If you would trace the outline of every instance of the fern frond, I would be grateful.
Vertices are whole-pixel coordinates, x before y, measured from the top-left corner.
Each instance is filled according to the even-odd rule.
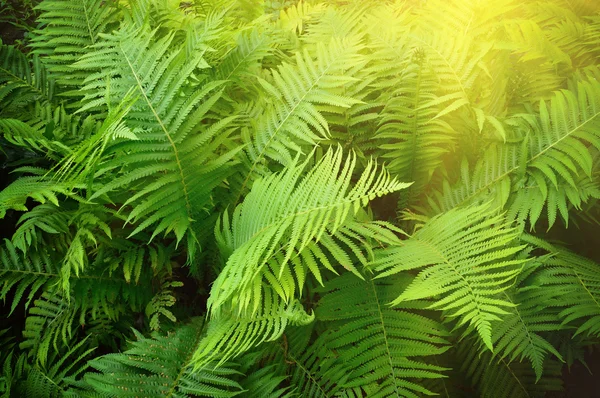
[[[55,285],[58,280],[60,270],[58,266],[59,262],[46,252],[42,250],[38,252],[32,250],[28,251],[26,255],[18,251],[16,247],[9,241],[5,240],[4,244],[0,249],[0,299],[5,300],[10,292],[14,288],[9,314],[13,312],[20,303],[25,293],[28,292],[25,308],[29,307],[30,303],[39,291],[43,291],[50,290],[51,286]]]
[[[16,365],[17,369],[16,380],[13,381],[12,391],[15,395],[45,398],[54,398],[64,396],[71,387],[76,384],[76,378],[89,367],[86,362],[95,348],[85,349],[86,340],[84,339],[69,348],[64,349],[59,353],[51,354],[50,365],[42,365],[37,363],[31,364],[24,362],[25,356],[23,355],[18,358]]]
[[[316,316],[319,321],[326,322],[327,328],[319,338],[324,340],[327,347],[337,353],[341,360],[340,364],[349,375],[348,380],[342,386],[347,389],[360,389],[369,396],[378,397],[388,397],[393,396],[412,397],[433,394],[419,385],[421,379],[445,377],[441,372],[445,369],[425,361],[429,356],[440,355],[449,348],[445,339],[448,334],[440,323],[412,312],[410,310],[425,307],[424,303],[412,304],[404,308],[392,308],[387,305],[409,281],[398,278],[389,278],[384,280],[360,279],[349,273],[328,281],[327,287],[319,290],[322,295],[316,310]]]
[[[84,377],[85,382],[97,392],[106,396],[131,397],[141,396],[148,397],[175,397],[200,396],[231,397],[242,393],[242,388],[233,379],[238,373],[232,365],[210,367],[200,370],[193,370],[188,362],[200,340],[201,328],[197,321],[189,325],[179,327],[176,331],[165,336],[154,334],[152,338],[146,338],[136,331],[137,341],[132,342],[130,348],[122,353],[104,355],[89,362],[90,366],[101,373],[89,372]]]
[[[291,164],[295,153],[301,152],[301,145],[315,146],[318,141],[328,138],[328,122],[319,111],[320,105],[344,108],[356,103],[354,99],[339,95],[335,88],[354,80],[351,76],[347,76],[342,73],[361,63],[358,53],[361,47],[357,40],[344,40],[332,39],[328,45],[318,43],[315,58],[306,51],[296,54],[295,65],[284,63],[276,70],[271,71],[273,77],[272,81],[260,80],[264,93],[264,97],[270,100],[258,104],[263,111],[253,124],[252,128],[254,135],[247,150],[249,162],[240,191],[241,195],[256,171],[260,171],[259,166],[267,159],[272,159],[284,165]]]
[[[200,56],[186,61],[181,46],[173,45],[176,49],[171,50],[173,35],[168,35],[154,42],[155,33],[144,30],[125,30],[104,36],[105,40],[95,45],[94,50],[86,54],[78,64],[81,68],[101,71],[92,76],[84,90],[88,92],[84,109],[90,109],[116,98],[116,104],[127,97],[131,86],[140,97],[124,119],[125,125],[136,131],[137,140],[123,139],[108,147],[96,168],[98,176],[106,177],[110,174],[110,180],[100,185],[89,198],[93,200],[113,191],[122,196],[127,193],[122,203],[124,208],[131,207],[126,221],[137,224],[131,236],[150,228],[153,238],[159,234],[174,232],[178,242],[186,236],[189,248],[196,245],[192,224],[204,218],[204,211],[211,201],[211,190],[231,173],[230,161],[239,148],[219,155],[220,148],[230,132],[227,128],[233,117],[229,117],[211,125],[205,125],[207,114],[219,97],[222,81],[213,81],[190,86],[190,81],[204,61]],[[111,97],[105,98],[105,89],[110,88]]]
[[[508,309],[508,314],[502,316],[502,322],[496,324],[492,332],[492,342],[497,354],[493,359],[498,361],[505,360],[509,363],[513,363],[518,358],[520,362],[525,358],[530,361],[535,372],[536,381],[541,378],[544,370],[544,364],[549,354],[553,354],[558,360],[563,361],[562,356],[552,344],[546,340],[542,334],[546,332],[553,332],[561,330],[560,320],[556,309],[548,307],[547,295],[543,291],[544,287],[534,287],[526,286],[513,297],[504,292],[508,301],[514,303],[513,307]]]
[[[159,291],[152,299],[150,303],[146,307],[145,312],[147,317],[150,318],[150,329],[154,331],[160,330],[160,318],[162,315],[174,323],[176,320],[176,316],[167,308],[172,306],[177,302],[172,289],[183,286],[183,283],[178,281],[166,281],[163,282]]]
[[[562,375],[560,362],[548,359],[543,364],[545,374],[539,379],[529,364],[518,362],[509,363],[503,359],[495,359],[490,352],[479,353],[473,348],[472,339],[459,343],[457,355],[462,364],[461,369],[473,383],[482,397],[514,398],[523,398],[544,397],[550,391],[562,391]]]
[[[282,29],[291,31],[300,35],[302,35],[306,22],[315,17],[325,8],[325,4],[321,3],[313,4],[301,0],[296,4],[291,6],[286,9],[281,11],[279,15],[278,24]]]
[[[337,357],[334,351],[328,348],[324,340],[317,337],[316,341],[311,342],[312,330],[311,325],[303,327],[289,328],[286,332],[284,340],[280,344],[278,353],[283,356],[284,369],[290,376],[290,384],[294,386],[296,390],[310,397],[323,398],[337,395],[344,392],[343,386],[349,379],[349,374],[342,365],[341,359]]]
[[[265,289],[262,293],[263,300],[260,304],[259,309],[254,313],[249,311],[244,314],[222,311],[210,320],[205,336],[200,341],[190,361],[196,370],[202,368],[214,360],[218,360],[218,366],[232,359],[264,342],[277,340],[282,334],[288,324],[295,325],[306,325],[314,320],[314,315],[306,313],[300,302],[295,300],[287,304],[274,292]]]
[[[245,395],[249,398],[261,398],[265,397],[274,398],[291,398],[295,396],[293,386],[281,386],[283,382],[288,378],[284,375],[280,375],[278,371],[279,367],[275,364],[267,366],[261,367],[247,376],[241,383],[242,387],[246,390]]]
[[[54,289],[54,291],[48,291],[43,293],[40,298],[34,301],[34,306],[30,308],[29,315],[26,319],[23,334],[24,341],[18,346],[22,349],[29,351],[29,355],[43,366],[47,364],[49,353],[58,352],[61,346],[67,346],[74,336],[74,330],[76,323],[77,307],[68,303],[66,298],[58,290]],[[50,348],[54,348],[53,352]]]
[[[78,197],[72,190],[72,184],[63,183],[59,184],[47,178],[36,176],[26,176],[18,179],[5,188],[0,193],[0,219],[5,217],[7,211],[12,209],[20,211],[27,211],[26,202],[30,198],[42,204],[49,202],[57,206],[59,205],[58,194],[77,199]],[[33,171],[37,173],[43,172],[43,170],[26,170],[23,171]]]
[[[302,178],[307,163],[299,164],[297,159],[284,171],[255,182],[250,193],[241,205],[236,207],[231,222],[226,212],[215,231],[221,247],[228,247],[227,254],[231,253],[224,268],[214,282],[208,302],[208,307],[214,316],[228,300],[241,312],[250,307],[255,312],[260,306],[263,283],[273,287],[286,302],[295,296],[296,286],[300,292],[307,274],[312,274],[321,281],[319,268],[316,259],[329,269],[333,268],[325,253],[329,253],[345,268],[359,274],[342,248],[342,244],[356,253],[361,251],[353,240],[376,236],[382,242],[394,242],[398,239],[383,225],[372,223],[361,224],[353,221],[353,217],[360,208],[376,197],[405,188],[410,185],[393,180],[386,171],[378,172],[376,165],[369,163],[357,182],[350,188],[352,173],[355,167],[356,158],[352,155],[344,161],[342,152],[339,148],[336,152],[330,151]]]
[[[253,71],[257,71],[261,61],[267,57],[274,53],[277,44],[279,40],[268,31],[264,32],[257,28],[254,28],[240,33],[236,41],[237,47],[228,54],[216,68],[215,75],[218,80],[234,82],[238,85],[245,85],[245,79],[255,78]]]
[[[37,21],[40,25],[31,39],[31,45],[34,53],[40,56],[53,77],[61,84],[68,86],[79,86],[87,75],[73,68],[73,64],[82,56],[87,53],[87,48],[98,41],[100,33],[107,31],[115,19],[116,8],[112,1],[92,0],[73,1],[67,0],[44,0],[36,7],[41,13]]]
[[[515,306],[511,302],[499,295],[508,288],[520,271],[524,260],[515,259],[514,255],[525,247],[515,244],[519,232],[494,211],[489,209],[485,205],[452,210],[433,218],[403,243],[387,249],[371,265],[379,273],[378,278],[413,269],[419,270],[418,277],[392,302],[392,306],[408,301],[437,297],[429,308],[445,310],[449,316],[459,318],[458,325],[468,324],[475,328],[485,345],[492,351],[492,323],[501,321],[500,315],[507,314],[506,309]]]
[[[598,135],[600,119],[600,83],[591,79],[576,82],[576,91],[565,90],[556,93],[554,98],[548,103],[541,101],[539,116],[534,118],[523,114],[523,119],[514,121],[524,130],[529,129],[532,133],[524,136],[520,144],[499,145],[490,147],[476,167],[472,177],[467,171],[462,173],[462,181],[455,188],[445,185],[442,193],[438,193],[436,199],[430,201],[435,213],[478,200],[490,194],[499,199],[497,203],[504,205],[510,197],[510,207],[509,216],[524,220],[528,218],[532,226],[536,223],[544,207],[547,207],[549,226],[555,223],[557,212],[568,223],[568,202],[577,209],[586,197],[578,191],[578,179],[586,177],[590,179],[593,163],[591,150],[600,148],[600,141]]]
[[[382,112],[376,137],[380,142],[380,157],[389,161],[388,170],[402,180],[416,182],[408,191],[399,208],[407,207],[429,182],[433,174],[442,163],[442,156],[451,150],[456,140],[456,134],[451,126],[438,116],[447,109],[448,101],[453,101],[454,97],[449,100],[436,96],[437,79],[429,72],[424,53],[416,48],[412,61],[406,62],[399,83],[393,88]]]
[[[12,115],[18,115],[23,111],[23,107],[35,101],[46,102],[51,102],[54,96],[55,88],[54,80],[48,77],[45,69],[39,57],[35,56],[31,60],[16,48],[12,46],[0,45],[0,116]]]
[[[504,24],[505,31],[508,36],[509,46],[514,54],[522,54],[519,61],[527,61],[542,58],[547,62],[554,64],[563,64],[570,68],[572,64],[571,58],[554,43],[549,40],[538,24],[529,19],[521,19],[519,20],[513,20]]]
[[[546,302],[551,304],[560,311],[558,315],[562,321],[562,326],[576,327],[575,336],[583,334],[594,336],[600,336],[600,295],[598,271],[600,266],[593,261],[564,249],[543,242],[541,248],[551,254],[543,259],[543,268],[535,274],[534,282],[543,289],[547,291]],[[532,241],[539,245],[540,240]]]

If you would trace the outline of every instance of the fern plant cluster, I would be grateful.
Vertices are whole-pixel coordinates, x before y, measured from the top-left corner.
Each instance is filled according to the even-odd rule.
[[[3,242],[0,247],[0,293],[2,309],[0,394],[4,397],[411,397],[438,395],[453,397],[540,397],[563,390],[561,375],[598,343],[600,332],[600,268],[590,251],[556,238],[567,236],[576,244],[588,230],[597,235],[600,161],[600,2],[582,0],[274,1],[224,0],[44,0],[35,6],[36,24],[20,47],[0,45],[0,127],[4,185],[0,193]]]

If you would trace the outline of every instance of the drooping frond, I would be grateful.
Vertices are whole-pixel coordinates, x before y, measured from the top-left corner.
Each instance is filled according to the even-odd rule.
[[[492,343],[497,354],[492,360],[513,363],[517,360],[521,363],[525,358],[529,361],[535,372],[536,381],[542,377],[545,363],[550,353],[562,361],[562,357],[552,344],[544,338],[543,333],[551,331],[557,331],[561,329],[558,313],[555,308],[548,308],[548,302],[543,300],[548,297],[543,292],[543,287],[532,288],[531,286],[526,286],[516,293],[513,299],[510,294],[505,292],[507,301],[511,302],[515,305],[507,310],[507,314],[501,316],[501,322],[497,323],[492,331]]]
[[[27,112],[19,114],[19,119],[11,118],[0,119],[0,132],[4,134],[4,138],[19,151],[31,151],[27,161],[23,159],[15,159],[14,165],[36,165],[50,159],[57,162],[71,153],[71,146],[78,144],[97,131],[100,124],[90,115],[86,116],[75,115],[67,111],[64,106],[55,106],[49,103],[37,103],[27,108]]]
[[[43,177],[37,176],[25,176],[16,180],[0,192],[0,218],[4,218],[6,211],[12,209],[22,211],[27,211],[26,202],[30,198],[42,204],[49,202],[59,206],[58,195],[62,195],[73,198],[79,198],[72,191],[72,184],[66,183],[57,183]],[[45,170],[39,170],[26,168],[21,170],[38,174],[45,172]]]
[[[84,377],[84,381],[95,391],[103,396],[132,397],[174,397],[182,398],[192,396],[232,397],[239,394],[243,391],[237,382],[231,379],[238,373],[232,365],[207,367],[201,370],[194,370],[188,363],[200,340],[201,326],[197,321],[189,325],[179,327],[176,331],[164,336],[155,333],[152,338],[146,338],[136,331],[137,341],[132,342],[130,348],[122,353],[104,355],[89,362],[90,366],[100,372],[88,372]]]
[[[434,365],[427,357],[441,354],[447,350],[446,332],[440,323],[410,311],[424,308],[426,303],[412,303],[403,308],[392,308],[388,304],[407,283],[409,279],[395,278],[374,280],[369,278],[362,280],[351,274],[347,273],[328,282],[327,287],[320,290],[321,295],[316,312],[317,320],[327,323],[327,329],[320,337],[328,349],[336,352],[340,360],[339,364],[348,374],[348,379],[342,386],[347,389],[359,389],[369,396],[378,397],[415,397],[432,394],[425,388],[421,387],[419,381],[423,379],[443,377],[444,368]]]
[[[599,275],[600,265],[587,258],[578,255],[565,249],[554,246],[538,239],[526,238],[542,249],[550,254],[542,258],[542,265],[534,277],[533,283],[546,291],[545,297],[545,305],[550,304],[559,311],[559,316],[562,321],[562,326],[575,327],[575,335],[583,334],[594,336],[600,336],[600,290]]]
[[[409,301],[428,298],[436,298],[429,308],[447,311],[449,316],[459,318],[458,325],[468,324],[475,328],[486,346],[492,351],[492,323],[501,321],[500,315],[507,314],[506,309],[515,305],[500,294],[507,289],[520,271],[523,261],[513,256],[525,246],[516,245],[519,232],[505,221],[502,216],[483,205],[451,210],[430,220],[409,239],[394,247],[388,249],[371,265],[379,273],[378,278],[409,270],[419,270],[418,276],[406,289],[391,302],[393,306]]]
[[[376,197],[405,188],[409,185],[392,179],[386,171],[378,172],[376,165],[370,162],[358,180],[351,186],[351,180],[356,161],[354,154],[344,160],[342,150],[331,150],[311,169],[295,160],[283,172],[274,174],[255,182],[243,203],[234,210],[232,219],[226,212],[216,229],[217,238],[228,262],[213,284],[208,304],[211,313],[215,315],[228,300],[241,311],[251,308],[254,312],[259,308],[264,284],[270,285],[286,301],[291,300],[297,291],[301,291],[306,277],[311,274],[321,281],[321,274],[318,263],[333,271],[330,255],[345,268],[359,275],[344,248],[350,249],[364,263],[368,262],[357,245],[357,239],[364,245],[368,237],[375,237],[381,242],[395,242],[397,238],[383,225],[374,222],[360,223],[353,217],[359,209]]]
[[[18,251],[17,249],[10,241],[6,240],[0,250],[0,299],[5,300],[9,293],[14,289],[10,309],[11,314],[19,304],[25,293],[28,293],[26,306],[27,308],[38,291],[42,291],[49,290],[51,286],[57,283],[60,272],[59,268],[60,263],[54,259],[45,251],[36,252],[32,250],[28,251],[26,255]]]
[[[84,339],[72,345],[72,347],[63,349],[60,353],[53,353],[50,358],[49,364],[45,365],[37,363],[27,363],[25,355],[18,356],[14,362],[10,354],[4,365],[4,374],[8,388],[3,392],[8,396],[21,396],[47,398],[52,398],[68,396],[68,392],[82,373],[88,368],[87,360],[95,348],[85,349],[86,340]]]

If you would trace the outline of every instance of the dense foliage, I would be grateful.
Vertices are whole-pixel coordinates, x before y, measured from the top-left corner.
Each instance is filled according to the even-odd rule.
[[[450,397],[533,397],[561,389],[561,371],[579,361],[600,336],[600,265],[555,237],[568,235],[574,243],[598,232],[600,184],[600,2],[581,0],[380,0],[280,2],[240,0],[42,0],[31,13],[37,14],[35,26],[18,46],[0,45],[0,143],[4,172],[0,201],[4,240],[0,248],[0,296],[4,301],[0,339],[0,394],[5,397],[294,397],[413,397],[438,394]]]

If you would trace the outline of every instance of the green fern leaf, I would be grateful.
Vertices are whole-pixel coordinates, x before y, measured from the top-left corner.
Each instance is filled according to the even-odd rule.
[[[319,44],[316,49],[316,59],[306,51],[295,54],[296,65],[284,63],[276,70],[271,71],[273,76],[272,81],[259,80],[264,91],[263,98],[269,98],[268,102],[261,101],[257,106],[263,111],[253,123],[254,136],[247,150],[248,158],[247,170],[240,191],[241,196],[250,180],[255,178],[254,173],[261,170],[259,166],[268,158],[285,165],[290,164],[303,145],[313,146],[329,136],[328,123],[319,110],[320,105],[339,107],[348,107],[358,101],[336,93],[334,88],[355,80],[341,73],[363,62],[357,54],[361,47],[357,40],[333,40],[327,45]]]
[[[75,2],[67,0],[44,0],[36,7],[41,13],[37,21],[41,27],[35,31],[31,41],[33,53],[39,55],[52,75],[61,84],[69,86],[76,86],[81,84],[86,75],[73,68],[73,64],[83,55],[87,53],[87,48],[98,41],[100,33],[107,31],[115,18],[116,9],[112,1],[92,0],[84,0]]]
[[[191,224],[204,218],[204,212],[211,202],[211,191],[231,173],[231,160],[240,148],[219,155],[220,147],[231,131],[227,129],[234,117],[229,117],[209,126],[205,125],[207,114],[221,94],[222,81],[203,82],[190,96],[185,94],[190,88],[190,80],[203,61],[201,57],[187,60],[180,46],[173,44],[173,34],[155,40],[155,33],[143,29],[134,31],[130,29],[103,36],[104,40],[94,45],[94,50],[82,57],[78,64],[83,69],[100,70],[99,75],[104,83],[99,87],[97,78],[90,79],[84,89],[88,93],[82,110],[95,108],[116,96],[118,104],[130,95],[131,86],[140,97],[124,119],[125,125],[137,132],[135,140],[128,139],[120,140],[107,148],[97,167],[97,175],[105,178],[110,174],[110,179],[95,190],[89,199],[95,199],[113,191],[120,194],[133,190],[123,204],[125,208],[131,207],[127,221],[137,224],[131,235],[153,227],[151,239],[161,233],[174,233],[178,241],[186,237],[190,249],[197,244]],[[105,90],[110,87],[111,97],[105,98]]]
[[[391,304],[397,305],[407,301],[429,298],[436,298],[430,308],[448,311],[448,316],[460,318],[458,325],[469,324],[475,328],[485,345],[492,351],[492,323],[501,321],[500,315],[507,314],[506,309],[515,305],[498,295],[508,288],[520,271],[524,260],[517,259],[513,256],[525,247],[514,244],[519,234],[517,229],[510,227],[500,215],[484,206],[475,206],[467,208],[452,210],[433,218],[401,245],[388,249],[371,265],[379,273],[378,278],[413,269],[420,270],[417,277]]]
[[[288,324],[297,325],[306,325],[314,320],[314,314],[307,314],[299,301],[295,300],[287,304],[273,292],[266,289],[263,293],[263,300],[257,312],[239,315],[234,312],[227,312],[223,311],[217,316],[210,320],[205,336],[199,343],[191,360],[195,369],[202,368],[212,361],[218,359],[220,365],[246,351],[264,342],[277,340],[282,334]]]
[[[163,337],[155,333],[152,338],[146,338],[136,332],[137,341],[131,343],[131,347],[123,353],[104,355],[89,362],[90,366],[101,373],[87,373],[84,377],[85,382],[103,396],[126,397],[177,397],[182,398],[192,396],[231,397],[242,393],[242,388],[232,379],[238,372],[231,366],[217,366],[194,371],[188,364],[189,360],[200,340],[201,326],[196,322],[190,325],[179,327],[175,332]]]
[[[287,302],[295,296],[296,286],[300,292],[307,273],[311,273],[320,278],[316,258],[327,268],[333,269],[324,251],[328,252],[344,267],[359,275],[343,248],[342,244],[360,253],[359,248],[352,241],[359,237],[377,236],[381,242],[396,242],[397,238],[388,230],[389,226],[367,222],[363,227],[352,218],[360,208],[376,197],[405,188],[410,185],[393,180],[385,170],[379,174],[375,165],[371,162],[351,189],[350,182],[356,160],[353,155],[343,161],[342,150],[328,152],[306,176],[301,177],[307,165],[294,162],[282,173],[273,174],[254,183],[252,190],[243,203],[235,209],[231,223],[227,212],[216,228],[217,238],[230,254],[225,267],[214,282],[208,304],[211,314],[217,314],[221,306],[230,301],[241,313],[251,308],[254,313],[259,307],[264,283],[271,286]]]
[[[362,280],[351,274],[347,273],[328,282],[327,287],[319,290],[322,295],[316,311],[317,320],[325,322],[328,327],[321,337],[329,349],[337,353],[341,360],[340,364],[349,374],[349,378],[342,386],[347,389],[360,388],[371,397],[416,397],[422,394],[433,394],[418,384],[420,379],[444,377],[441,373],[444,369],[424,361],[427,357],[441,354],[449,348],[445,339],[448,334],[439,323],[410,311],[426,307],[422,302],[403,308],[392,308],[387,305],[407,283],[400,278],[389,278],[385,280]]]

